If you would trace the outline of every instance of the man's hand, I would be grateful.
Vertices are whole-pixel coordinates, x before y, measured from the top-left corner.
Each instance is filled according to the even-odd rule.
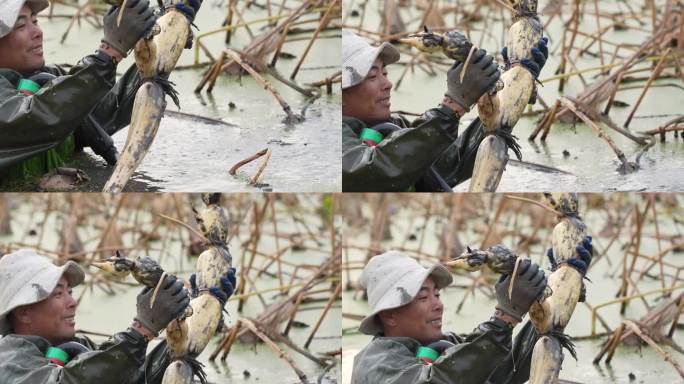
[[[511,275],[502,275],[495,287],[498,304],[496,308],[509,315],[519,321],[521,321],[523,316],[528,312],[532,304],[535,300],[539,299],[547,285],[547,280],[543,272],[536,263],[531,262],[529,259],[524,259],[519,264],[516,278],[514,282],[510,298],[509,297],[509,288],[511,281]]]
[[[538,42],[537,46],[532,48],[531,51],[532,60],[526,58],[521,60],[520,64],[526,67],[534,77],[536,80],[539,76],[541,71],[544,66],[549,54],[547,45],[548,41],[548,37],[544,37]],[[508,56],[507,47],[504,47],[501,52],[507,69],[511,64]]]
[[[577,256],[567,260],[566,263],[574,268],[584,277],[593,257],[592,236],[586,235],[581,244],[576,246],[576,250]],[[547,255],[551,263],[554,270],[557,266],[557,263],[553,254],[553,248],[548,248]]]
[[[236,269],[231,266],[228,271],[224,276],[220,277],[221,287],[214,287],[209,289],[211,293],[218,297],[224,307],[230,295],[231,297],[234,292],[236,287]]]
[[[447,73],[447,91],[445,95],[460,105],[467,111],[484,93],[493,88],[500,75],[498,68],[492,56],[487,54],[484,49],[479,49],[472,55],[462,83],[461,80],[461,73],[465,65],[459,62],[455,63]]]
[[[225,275],[220,277],[220,287],[212,287],[207,290],[220,301],[221,305],[224,306],[228,299],[234,292],[236,288],[236,268],[231,267]],[[193,293],[193,297],[195,297],[200,293],[196,283],[196,274],[193,273],[189,279]]]
[[[196,15],[200,8],[202,4],[203,0],[185,0],[182,2],[175,2],[171,0],[164,0],[164,9],[174,8],[176,9],[185,15],[191,25],[195,26],[194,22]],[[187,49],[191,49],[193,44],[194,36],[192,29],[190,27],[188,36],[185,47]]]
[[[104,17],[104,37],[102,41],[120,53],[124,57],[133,48],[137,41],[149,34],[156,20],[154,13],[149,7],[148,0],[129,0],[126,6],[120,25],[117,25],[120,7],[112,7]]]
[[[200,8],[202,4],[203,0],[186,0],[183,2],[176,2],[169,0],[165,0],[164,5],[165,9],[175,8],[184,14],[188,19],[190,23],[193,23]]]
[[[153,288],[147,287],[137,296],[137,313],[136,320],[153,333],[157,333],[164,328],[174,319],[180,316],[185,310],[190,301],[188,292],[183,285],[183,282],[172,275],[167,275],[159,290],[152,308],[150,308],[150,304],[151,298],[154,292]]]

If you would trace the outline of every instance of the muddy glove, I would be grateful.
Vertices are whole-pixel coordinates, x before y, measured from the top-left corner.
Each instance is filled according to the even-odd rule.
[[[116,25],[119,14],[119,7],[112,7],[104,17],[103,21],[104,27],[104,38],[101,40],[125,56],[130,51],[139,40],[150,33],[155,23],[156,18],[153,12],[149,7],[148,0],[129,0],[126,6],[120,25]]]
[[[534,301],[540,298],[545,289],[547,284],[547,280],[543,272],[536,263],[532,263],[529,259],[524,259],[519,264],[516,278],[513,285],[510,300],[509,297],[509,287],[511,280],[511,275],[502,275],[495,287],[498,304],[496,308],[521,321],[523,316],[526,314]]]
[[[576,269],[584,277],[593,257],[592,236],[586,235],[581,244],[576,246],[577,256],[567,260],[566,263]],[[556,269],[558,265],[553,254],[553,248],[548,248],[547,255],[551,263],[553,271]]]
[[[171,0],[164,0],[164,9],[176,8],[176,9],[185,15],[191,25],[197,27],[194,22],[196,15],[200,8],[202,4],[203,0],[186,0],[183,2],[175,3]],[[187,49],[191,49],[194,38],[193,30],[189,28],[189,32],[185,47]]]
[[[526,58],[521,60],[520,64],[527,68],[536,80],[538,78],[541,71],[544,66],[549,54],[547,44],[549,38],[543,37],[536,46],[531,49],[532,60]],[[510,68],[511,63],[508,57],[507,47],[504,47],[501,52],[505,62],[506,68]]]
[[[167,275],[159,290],[152,308],[150,308],[150,301],[154,292],[154,288],[147,287],[137,296],[137,314],[135,319],[152,332],[157,333],[166,327],[170,321],[180,316],[185,310],[190,301],[189,295],[183,284],[183,282],[172,275]]]
[[[236,286],[236,268],[231,267],[225,275],[220,277],[221,287],[212,287],[207,290],[218,299],[223,308],[229,297],[234,293]],[[193,295],[194,298],[200,293],[196,283],[196,275],[194,272],[189,279]]]
[[[451,67],[447,73],[447,90],[446,95],[466,110],[468,110],[484,93],[493,88],[500,75],[498,68],[491,55],[488,55],[484,49],[478,49],[472,56],[462,83],[460,80],[464,63],[457,62]]]

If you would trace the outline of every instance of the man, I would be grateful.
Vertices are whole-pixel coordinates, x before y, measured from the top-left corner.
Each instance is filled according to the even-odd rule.
[[[391,44],[385,43],[375,48],[349,30],[343,30],[342,41],[343,139],[343,191],[355,192],[368,191],[378,192],[397,191],[450,191],[454,186],[471,177],[478,146],[485,136],[479,118],[475,119],[462,134],[458,133],[459,120],[484,93],[492,89],[499,78],[500,73],[492,57],[479,48],[472,56],[462,83],[461,76],[465,63],[455,62],[447,73],[447,90],[440,105],[426,112],[410,124],[403,116],[390,116],[390,100],[392,84],[387,77],[386,66],[399,60],[399,53]],[[544,45],[542,52],[533,47],[534,62],[529,60],[524,63],[537,68],[537,76],[548,55]]]
[[[443,266],[438,264],[426,269],[411,258],[399,252],[390,251],[372,258],[365,267],[360,282],[367,290],[372,313],[363,319],[359,328],[362,333],[373,336],[373,340],[355,357],[351,384],[415,384],[432,383],[436,384],[525,383],[529,377],[532,349],[539,336],[529,321],[524,325],[512,344],[512,330],[520,322],[534,301],[540,298],[546,286],[546,277],[538,265],[528,260],[521,261],[510,297],[508,290],[511,280],[511,275],[503,275],[495,285],[497,303],[496,310],[490,320],[479,325],[471,334],[464,338],[452,333],[442,333],[442,319],[444,308],[440,298],[440,290],[452,282],[451,273]],[[590,240],[577,248],[578,255],[577,262],[569,265],[586,267],[591,262],[591,245]]]
[[[159,343],[146,358],[145,354],[149,342],[171,321],[183,313],[190,300],[181,280],[172,275],[167,276],[159,289],[152,308],[149,304],[155,290],[146,287],[137,297],[137,314],[127,331],[120,332],[98,347],[89,339],[75,336],[75,326],[76,302],[72,296],[72,288],[83,282],[85,273],[75,262],[69,261],[62,267],[54,266],[50,260],[26,248],[0,258],[0,279],[3,283],[0,289],[0,336],[5,335],[0,340],[0,375],[3,383],[12,384],[59,383],[96,383],[100,384],[119,383],[161,383],[164,372],[170,361],[168,349],[165,341]],[[223,279],[222,295],[224,300],[234,292],[235,276],[233,272]]]
[[[156,20],[147,0],[128,0],[120,24],[118,23],[119,7],[112,7],[103,19],[104,35],[102,42],[94,54],[86,56],[70,70],[55,66],[46,66],[43,56],[43,33],[38,23],[37,14],[49,6],[48,0],[4,0],[0,5],[0,135],[4,138],[0,143],[0,180],[23,178],[39,175],[63,164],[75,150],[89,146],[112,166],[118,160],[118,153],[110,136],[130,123],[134,96],[141,82],[136,66],[132,65],[116,83],[117,64],[131,51],[137,41],[149,34]],[[185,13],[192,22],[202,0],[190,0],[187,7],[184,3],[173,5]]]

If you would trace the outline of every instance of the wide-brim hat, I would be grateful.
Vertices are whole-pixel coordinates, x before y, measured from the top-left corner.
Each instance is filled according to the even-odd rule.
[[[431,276],[438,290],[447,286],[454,280],[448,269],[440,264],[435,264],[427,268],[422,266],[414,259],[398,251],[389,251],[373,257],[364,268],[360,281],[367,291],[369,304],[373,311],[361,321],[359,329],[363,334],[376,335],[383,332],[383,327],[376,315],[381,311],[400,307],[409,303],[415,298],[426,279]]]
[[[11,329],[7,316],[11,311],[20,306],[36,303],[48,298],[54,290],[62,276],[66,277],[70,288],[82,283],[85,277],[83,269],[73,261],[69,261],[62,266],[55,266],[48,257],[38,255],[35,251],[28,249],[21,249],[0,258],[0,280],[2,284],[0,291],[0,335],[4,335]]]
[[[9,34],[13,29],[22,7],[25,4],[29,5],[33,12],[38,13],[49,6],[48,0],[3,0],[0,3],[0,38],[1,38]]]
[[[382,43],[379,47],[373,47],[365,40],[349,30],[343,29],[342,34],[342,89],[346,89],[354,86],[362,82],[368,74],[374,61],[379,57],[385,65],[387,65],[398,61],[400,57],[399,51],[393,46],[387,42]]]

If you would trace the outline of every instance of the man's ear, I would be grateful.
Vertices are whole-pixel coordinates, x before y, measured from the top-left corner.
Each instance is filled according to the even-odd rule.
[[[378,313],[378,316],[385,327],[395,327],[397,324],[397,318],[396,313],[397,312],[392,309],[388,309],[390,310],[385,310]]]
[[[11,313],[10,321],[17,323],[28,324],[31,322],[30,315],[30,309],[26,306],[21,306],[14,309]]]

